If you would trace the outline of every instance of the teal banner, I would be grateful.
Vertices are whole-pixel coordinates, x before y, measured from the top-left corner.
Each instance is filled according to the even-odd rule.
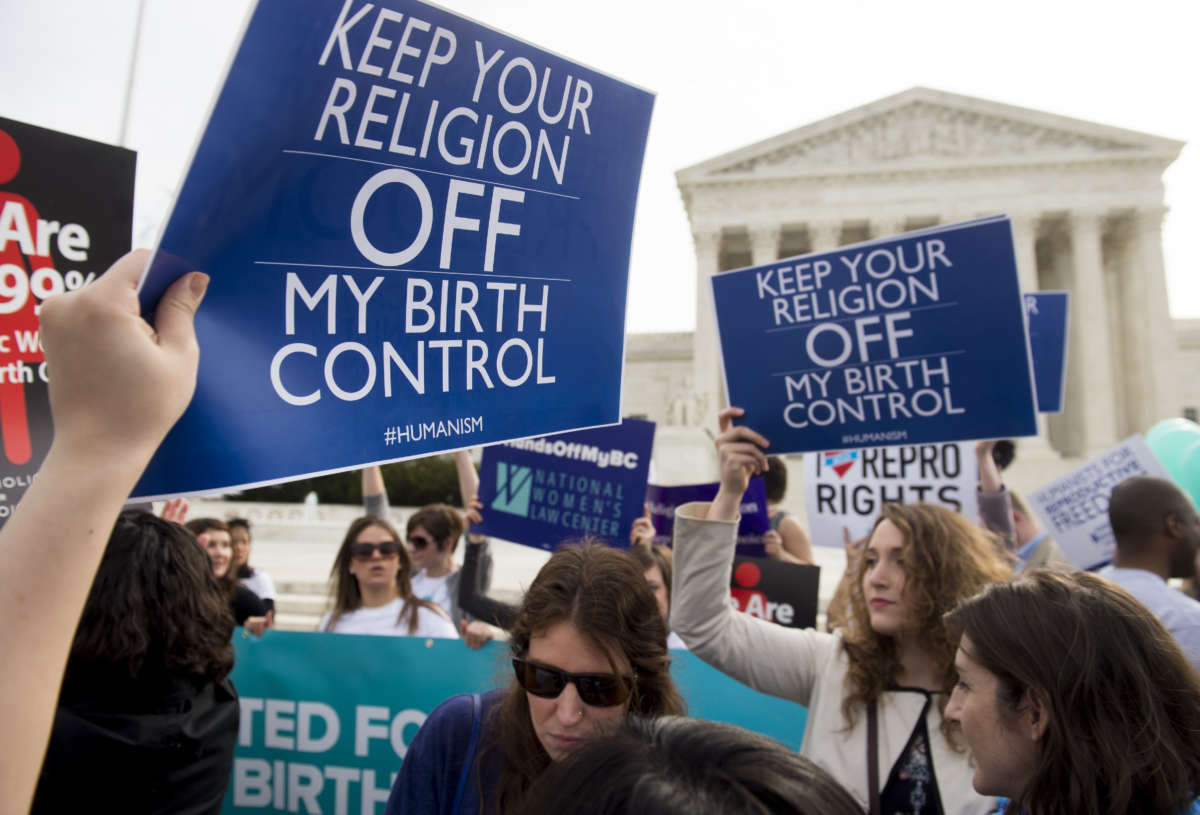
[[[430,711],[453,694],[479,692],[507,683],[511,675],[506,646],[496,643],[474,652],[459,641],[270,631],[261,639],[237,637],[234,681],[240,696],[241,718],[237,751],[222,813],[331,813],[338,815],[382,813],[394,778],[409,743]],[[716,671],[685,651],[675,651],[673,672],[692,716],[733,723],[765,734],[799,750],[807,715],[803,707],[758,693]]]

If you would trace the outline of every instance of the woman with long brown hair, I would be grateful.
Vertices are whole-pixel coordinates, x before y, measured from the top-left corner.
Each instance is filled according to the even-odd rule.
[[[432,603],[414,597],[411,586],[412,562],[395,528],[387,521],[375,516],[364,516],[351,523],[340,547],[331,571],[331,608],[322,618],[317,630],[326,632],[448,638],[458,638],[458,633],[448,615]]]
[[[508,687],[486,693],[453,697],[434,710],[410,744],[387,806],[386,815],[405,813],[510,813],[516,810],[533,780],[589,737],[615,727],[629,712],[648,716],[683,713],[683,703],[670,677],[666,627],[656,602],[637,565],[625,553],[599,544],[560,548],[541,569],[525,595],[512,627],[510,642],[514,675]]]
[[[992,585],[947,616],[962,631],[956,661],[959,678],[945,715],[960,724],[974,760],[974,786],[979,792],[1011,799],[1008,810],[1028,815],[1158,813],[1182,815],[1200,795],[1200,679],[1172,637],[1152,613],[1119,586],[1093,574],[1035,571],[1010,584]]]
[[[675,577],[671,623],[694,653],[720,670],[761,691],[797,702],[809,708],[801,752],[827,770],[872,811],[926,815],[963,815],[988,812],[991,802],[973,791],[967,753],[953,725],[941,715],[955,680],[953,662],[956,643],[942,616],[988,583],[1012,577],[995,539],[948,510],[928,505],[884,505],[862,557],[852,562],[851,624],[836,633],[791,629],[733,612],[728,603],[728,581],[734,553],[739,502],[751,476],[766,469],[766,439],[749,428],[730,426],[740,409],[732,408],[722,413],[722,434],[717,440],[723,477],[714,502],[679,507],[675,527]]]

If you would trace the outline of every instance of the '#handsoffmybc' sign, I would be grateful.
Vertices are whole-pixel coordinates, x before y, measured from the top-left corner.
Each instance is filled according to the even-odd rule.
[[[770,438],[772,453],[1034,435],[1036,430],[1032,384],[1009,219],[1000,216],[897,236],[711,277],[729,402],[746,410],[744,422]]]
[[[978,515],[976,493],[978,467],[972,444],[959,442],[911,446],[829,450],[804,455],[803,474],[807,519],[813,544],[842,548],[844,531],[853,541],[869,536],[884,503],[925,503],[939,505],[960,513],[974,523]]]
[[[1069,293],[1065,291],[1046,291],[1023,294],[1034,374],[1038,411],[1044,413],[1056,413],[1062,411],[1065,376],[1069,304]]]
[[[1090,569],[1110,562],[1115,548],[1115,538],[1108,517],[1109,498],[1114,487],[1128,478],[1138,476],[1170,477],[1157,458],[1138,434],[1090,460],[1067,475],[1038,489],[1028,496],[1030,506],[1042,520],[1048,535],[1053,538],[1073,565],[1082,569]]]
[[[553,552],[563,541],[594,537],[621,548],[629,547],[628,536],[634,520],[641,515],[654,434],[655,423],[626,419],[619,425],[485,447],[480,468],[479,497],[484,506],[482,523],[473,525],[471,531]]]
[[[648,485],[646,492],[646,503],[656,534],[654,544],[672,546],[673,528],[676,508],[686,503],[698,501],[713,501],[719,490],[719,483],[713,483],[673,486]],[[766,553],[762,541],[763,535],[770,527],[765,486],[763,478],[752,478],[740,504],[740,518],[737,535],[737,554],[749,557],[765,557]]]
[[[196,324],[202,351],[196,397],[153,460],[136,492],[143,496],[226,488],[618,421],[629,249],[652,95],[437,7],[410,0],[257,0],[144,282],[142,304],[150,310],[170,281],[195,268],[213,276]]]
[[[0,460],[0,527],[4,524],[39,470],[54,435],[48,401],[49,372],[40,341],[39,309],[46,297],[79,288],[95,278],[129,249],[132,224],[135,154],[130,151],[0,117],[0,432],[3,454]]]

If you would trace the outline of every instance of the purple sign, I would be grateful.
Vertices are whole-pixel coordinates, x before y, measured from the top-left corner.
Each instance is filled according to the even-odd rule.
[[[678,506],[695,501],[712,501],[718,492],[719,483],[710,483],[667,487],[649,484],[646,491],[646,500],[656,535],[654,543],[671,546],[675,511]],[[741,500],[741,518],[738,529],[737,555],[749,557],[766,557],[761,537],[770,528],[764,482],[762,478],[752,478]]]

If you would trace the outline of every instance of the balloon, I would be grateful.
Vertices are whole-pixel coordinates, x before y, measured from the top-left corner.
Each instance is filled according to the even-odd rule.
[[[1180,469],[1180,475],[1175,478],[1180,486],[1189,494],[1196,505],[1200,507],[1200,439],[1189,445],[1181,458]]]
[[[1178,483],[1184,483],[1182,475],[1182,466],[1184,454],[1194,442],[1200,441],[1200,425],[1184,419],[1172,419],[1159,422],[1146,434],[1146,442],[1167,471]]]

